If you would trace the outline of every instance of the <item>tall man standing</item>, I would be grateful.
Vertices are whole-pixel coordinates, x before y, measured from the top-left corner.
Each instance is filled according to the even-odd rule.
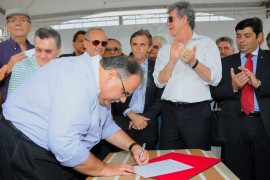
[[[219,135],[221,140],[225,142],[225,164],[241,179],[249,180],[256,179],[269,179],[270,145],[270,112],[269,108],[270,104],[270,76],[269,72],[270,66],[270,52],[267,50],[261,50],[260,45],[263,29],[262,21],[255,17],[246,19],[238,23],[235,28],[236,34],[236,41],[240,52],[231,56],[225,57],[222,61],[222,79],[219,85],[215,88],[211,88],[213,99],[222,101],[222,107],[219,118]]]
[[[27,41],[27,36],[30,31],[32,26],[31,24],[31,20],[29,12],[25,9],[21,8],[13,8],[8,10],[7,9],[5,16],[7,27],[8,30],[10,34],[10,38],[9,39],[5,41],[0,43],[0,67],[7,66],[7,70],[5,71],[4,76],[5,79],[1,82],[0,87],[0,91],[3,98],[3,102],[5,102],[7,96],[8,86],[9,86],[10,74],[15,63],[16,63],[27,57],[24,53],[20,53],[33,48],[35,47]],[[2,103],[1,101],[0,104]]]
[[[148,56],[148,51],[151,46],[152,42],[152,36],[148,30],[141,29],[132,34],[130,41],[131,50],[132,50],[134,58],[138,61],[144,72],[144,79],[142,84],[135,90],[133,95],[127,98],[125,103],[112,103],[113,116],[116,123],[131,137],[138,143],[141,145],[146,142],[146,149],[155,149],[158,141],[158,123],[157,119],[159,115],[161,108],[161,101],[160,97],[162,92],[161,89],[157,88],[154,82],[153,76],[152,76],[154,69],[155,62],[150,60]]]
[[[182,1],[169,5],[168,12],[169,15],[167,24],[170,30],[170,34],[174,37],[174,42],[163,46],[159,51],[155,66],[155,70],[153,74],[157,87],[165,87],[162,97],[164,101],[163,107],[161,112],[162,118],[160,144],[161,149],[174,149],[191,148],[210,149],[210,117],[211,115],[209,101],[211,98],[209,85],[216,86],[219,82],[221,78],[221,62],[218,49],[214,41],[207,37],[197,35],[193,30],[195,26],[195,13],[189,2]]]

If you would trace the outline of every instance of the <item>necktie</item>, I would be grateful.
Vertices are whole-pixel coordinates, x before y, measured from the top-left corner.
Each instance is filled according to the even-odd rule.
[[[243,88],[242,90],[241,105],[243,111],[248,115],[254,110],[254,91],[252,86],[251,86],[247,83]],[[253,72],[253,62],[251,58],[253,57],[253,54],[246,54],[247,59],[245,65],[246,68],[250,70],[249,71]]]

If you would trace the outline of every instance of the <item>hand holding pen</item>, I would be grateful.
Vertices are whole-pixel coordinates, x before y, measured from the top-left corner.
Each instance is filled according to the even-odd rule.
[[[129,148],[130,152],[133,154],[134,160],[138,163],[136,164],[143,165],[144,165],[148,163],[149,159],[149,154],[147,150],[145,150],[146,145],[145,142],[142,146],[142,147],[138,144],[134,142],[134,144],[133,142]]]
[[[141,159],[144,153],[145,147],[146,147],[146,143],[145,142],[142,146],[142,150],[139,157],[139,163],[141,166]]]

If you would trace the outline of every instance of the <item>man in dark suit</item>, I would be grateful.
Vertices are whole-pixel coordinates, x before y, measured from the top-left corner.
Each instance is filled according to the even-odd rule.
[[[225,164],[241,179],[247,180],[256,179],[269,179],[270,145],[270,73],[270,51],[261,50],[259,46],[262,38],[263,27],[262,22],[259,18],[254,17],[246,19],[238,23],[235,28],[236,34],[236,41],[240,52],[222,59],[222,79],[220,83],[217,87],[211,89],[212,95],[214,99],[223,101],[219,118],[219,135],[225,144]]]
[[[134,57],[140,64],[144,71],[144,82],[137,88],[132,96],[128,97],[125,103],[113,103],[112,106],[113,117],[116,123],[129,135],[134,138],[137,143],[141,144],[146,143],[146,149],[155,149],[158,141],[158,126],[157,119],[161,109],[161,98],[162,89],[157,88],[154,82],[153,76],[152,76],[154,68],[155,62],[149,59],[147,53],[152,43],[152,37],[148,30],[141,29],[133,34],[130,39],[130,43],[131,47]]]

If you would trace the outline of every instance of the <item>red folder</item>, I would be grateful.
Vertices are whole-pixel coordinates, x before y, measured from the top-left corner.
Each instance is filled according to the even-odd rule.
[[[198,174],[216,164],[221,161],[220,159],[216,158],[212,158],[199,156],[184,154],[172,152],[152,159],[148,162],[155,162],[168,159],[172,159],[179,162],[192,166],[193,168],[182,171],[162,175],[153,177],[153,178],[161,180],[185,180],[190,178]]]

